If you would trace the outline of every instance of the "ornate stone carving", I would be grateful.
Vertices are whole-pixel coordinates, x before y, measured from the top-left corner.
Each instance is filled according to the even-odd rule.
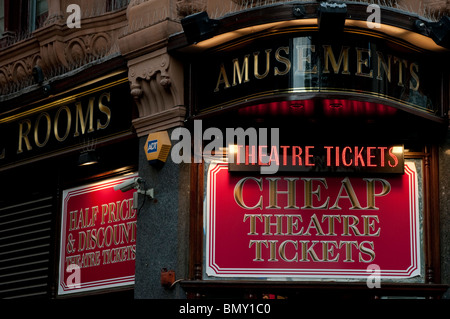
[[[183,104],[183,72],[182,65],[167,53],[165,49],[162,49],[133,60],[129,62],[129,71],[130,91],[136,102],[139,113],[139,118],[134,123],[139,136],[145,134],[157,127],[161,128],[162,122],[164,127],[179,126],[184,119],[185,110]]]
[[[41,65],[41,58],[39,54],[33,54],[24,58],[15,60],[0,67],[0,94],[9,94],[19,90],[33,84],[32,69],[35,65]]]
[[[130,62],[129,76],[131,93],[136,100],[140,117],[143,117],[163,111],[174,106],[183,104],[181,95],[183,82],[179,80],[183,72],[178,63],[163,50],[161,50]]]

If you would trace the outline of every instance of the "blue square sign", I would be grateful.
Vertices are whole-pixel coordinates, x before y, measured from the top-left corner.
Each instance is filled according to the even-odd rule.
[[[149,154],[154,153],[157,151],[157,140],[150,140],[152,141],[148,141],[147,149],[147,153]]]

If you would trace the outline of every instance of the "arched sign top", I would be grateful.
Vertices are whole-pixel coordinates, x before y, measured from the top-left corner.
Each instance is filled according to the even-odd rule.
[[[347,98],[373,101],[396,107],[430,119],[442,121],[441,86],[443,68],[427,55],[375,38],[354,34],[347,34],[338,39],[322,38],[316,31],[308,34],[302,33],[292,37],[280,36],[271,38],[269,42],[263,38],[253,41],[251,46],[244,45],[218,53],[205,54],[194,63],[192,87],[195,97],[195,115],[212,112],[241,104],[256,103],[276,98],[297,99],[324,98]]]

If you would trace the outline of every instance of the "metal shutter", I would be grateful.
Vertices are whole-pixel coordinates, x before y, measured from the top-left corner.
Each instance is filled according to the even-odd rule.
[[[47,297],[50,271],[51,231],[52,225],[53,197],[46,197],[35,200],[22,203],[18,203],[4,207],[0,207],[0,299],[30,298],[37,297]]]

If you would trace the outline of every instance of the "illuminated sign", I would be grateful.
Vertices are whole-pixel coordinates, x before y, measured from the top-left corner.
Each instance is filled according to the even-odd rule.
[[[302,37],[287,38],[253,39],[250,45],[228,45],[213,51],[199,59],[193,70],[194,78],[192,82],[192,89],[196,96],[196,113],[203,113],[222,109],[233,105],[255,103],[263,100],[283,97],[288,100],[305,98],[309,99],[317,97],[350,98],[365,101],[377,98],[377,102],[438,118],[440,114],[440,79],[439,72],[433,64],[433,59],[424,54],[396,44],[389,44],[383,39],[369,38],[348,34],[337,41],[320,39],[317,33]]]
[[[61,240],[58,293],[61,295],[74,293],[87,292],[94,290],[119,287],[134,284],[136,241],[136,211],[133,207],[133,196],[134,190],[123,192],[114,190],[114,186],[127,180],[137,178],[137,173],[129,176],[112,179],[63,191],[63,196],[61,230]]]
[[[89,86],[72,90],[68,96],[54,98],[44,105],[31,105],[31,110],[21,111],[14,114],[7,113],[8,116],[0,117],[0,169],[12,165],[19,165],[28,161],[38,159],[43,156],[54,155],[85,147],[88,140],[99,143],[117,136],[131,134],[131,126],[132,114],[131,109],[126,105],[133,105],[129,92],[128,80],[126,78],[113,81],[100,81]]]
[[[412,278],[421,274],[421,259],[417,172],[414,163],[405,162],[405,174],[379,178],[371,176],[322,176],[230,174],[226,163],[211,164],[208,170],[206,216],[205,222],[206,238],[206,275],[213,277],[259,277],[334,278],[366,278],[368,265],[379,265],[381,278]]]
[[[402,145],[385,145],[381,146],[365,145],[325,145],[321,146],[315,145],[296,145],[292,146],[286,145],[277,146],[254,145],[235,145],[233,148],[232,159],[229,163],[229,172],[252,171],[259,171],[261,166],[275,164],[278,166],[278,171],[283,172],[333,172],[337,173],[350,172],[393,173],[404,173],[404,159],[403,152],[404,150]]]

